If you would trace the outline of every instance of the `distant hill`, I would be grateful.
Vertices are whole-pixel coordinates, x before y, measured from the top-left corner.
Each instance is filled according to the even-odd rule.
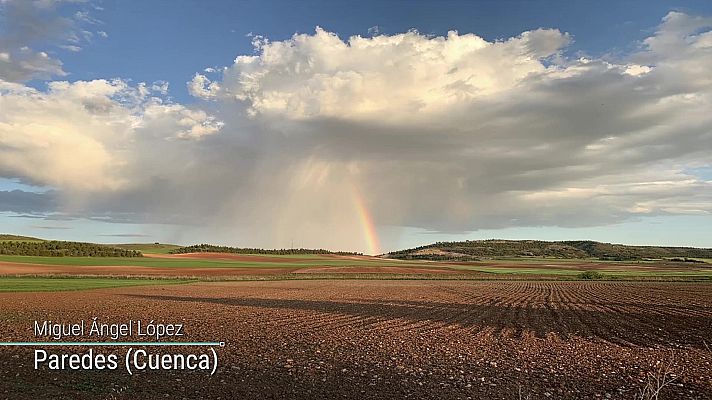
[[[362,253],[346,252],[334,252],[322,249],[306,249],[302,248],[296,249],[270,249],[248,248],[240,248],[224,246],[218,246],[206,244],[200,244],[191,246],[181,247],[170,251],[169,254],[180,254],[204,252],[215,253],[257,254],[285,255],[302,254],[325,254],[348,255],[362,255]]]
[[[712,249],[685,247],[634,246],[587,241],[548,241],[526,240],[477,240],[458,242],[439,242],[429,245],[388,253],[384,257],[398,259],[453,260],[465,261],[483,259],[509,257],[547,257],[567,259],[593,258],[604,260],[676,259],[678,261],[692,261],[696,258],[712,259]]]
[[[0,234],[0,241],[43,241],[43,239],[41,239],[33,237],[14,235],[8,234]]]

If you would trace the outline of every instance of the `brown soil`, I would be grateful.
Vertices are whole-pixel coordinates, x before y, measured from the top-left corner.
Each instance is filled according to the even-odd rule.
[[[320,273],[333,274],[455,274],[471,276],[483,274],[467,271],[458,271],[449,269],[445,266],[437,268],[426,266],[422,268],[415,267],[361,266],[339,266],[289,267],[271,266],[267,264],[263,267],[224,267],[216,268],[196,267],[174,267],[118,266],[94,266],[52,265],[4,262],[0,261],[0,275],[88,275],[174,277],[205,277],[210,278],[243,276],[248,275],[280,275],[292,273],[307,274],[316,274]],[[294,263],[294,259],[253,256],[233,257],[229,260],[248,261],[261,261],[270,263],[289,262]],[[193,254],[181,255],[152,255],[153,258],[193,258],[192,256],[205,253],[191,253]],[[202,257],[206,259],[221,259],[218,257]]]
[[[0,293],[0,341],[38,340],[32,334],[33,320],[77,321],[97,316],[106,322],[124,322],[137,319],[186,324],[187,336],[181,340],[227,341],[227,347],[219,349],[220,367],[213,378],[201,373],[171,372],[149,372],[128,376],[125,371],[61,372],[33,369],[31,348],[0,348],[0,399],[62,398],[91,399],[156,399],[163,398],[256,399],[518,399],[634,399],[649,374],[668,362],[677,379],[662,391],[660,399],[712,399],[712,354],[703,343],[712,339],[712,285],[685,283],[589,282],[349,281],[218,282],[158,287],[139,287],[77,292],[33,293]],[[102,351],[123,354],[113,348]]]
[[[257,267],[231,268],[208,268],[202,267],[196,268],[182,267],[170,268],[135,266],[84,266],[62,265],[47,265],[20,263],[0,262],[0,275],[73,275],[82,276],[95,275],[139,277],[143,276],[162,277],[225,277],[251,275],[277,275],[291,272],[297,268],[276,267],[272,268],[267,267],[261,268]]]
[[[526,268],[539,269],[553,268],[556,269],[566,269],[582,271],[591,270],[618,270],[641,271],[651,272],[672,271],[708,270],[712,268],[709,264],[688,264],[664,262],[646,263],[627,263],[587,262],[575,262],[575,261],[560,263],[532,262],[509,263],[499,262],[469,262],[446,261],[437,263],[441,265],[459,265],[485,267],[492,267],[522,269]]]
[[[462,274],[462,271],[457,271],[444,268],[427,268],[407,267],[371,266],[325,266],[321,267],[311,267],[303,268],[293,271],[295,273],[328,273],[351,274],[365,273],[370,274]]]

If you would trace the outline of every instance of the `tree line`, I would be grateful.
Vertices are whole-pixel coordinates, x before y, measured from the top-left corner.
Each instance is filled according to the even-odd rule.
[[[249,248],[241,248],[225,246],[220,246],[205,244],[199,244],[197,245],[187,246],[172,250],[168,253],[173,254],[200,253],[200,252],[215,253],[255,254],[284,255],[295,255],[304,254],[323,255],[327,254],[342,255],[362,255],[362,253],[337,251],[335,252],[323,249],[307,249],[303,248],[291,249],[271,249]]]
[[[122,249],[109,246],[89,243],[60,241],[41,241],[37,242],[29,241],[0,241],[0,255],[42,256],[60,257],[69,256],[82,257],[86,256],[93,257],[141,257],[144,255],[139,251]]]

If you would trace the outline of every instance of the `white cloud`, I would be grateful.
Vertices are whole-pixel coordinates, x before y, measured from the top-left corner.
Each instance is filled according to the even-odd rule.
[[[215,98],[220,88],[217,82],[213,82],[208,78],[204,75],[196,73],[192,80],[187,83],[188,90],[191,95],[205,100]]]
[[[0,3],[0,54],[5,54],[0,59],[0,80],[15,82],[22,82],[34,79],[48,79],[67,75],[62,68],[62,62],[48,55],[46,51],[33,51],[34,45],[55,46],[73,52],[79,52],[83,44],[89,42],[93,36],[91,32],[81,29],[81,25],[90,23],[94,24],[99,22],[89,16],[88,12],[78,11],[72,16],[63,16],[58,11],[60,3],[79,3],[83,1],[61,0],[44,0],[36,1],[14,0],[5,0]]]
[[[54,76],[65,76],[66,74],[62,68],[62,63],[58,60],[51,58],[46,52],[36,52],[26,47],[13,51],[0,51],[0,80],[4,80],[14,82],[20,82],[32,79],[47,79]]]
[[[160,93],[162,95],[167,95],[169,90],[169,83],[166,81],[159,80],[161,81],[156,81],[152,83],[151,89],[152,91]]]
[[[249,103],[251,113],[286,117],[293,119],[324,118],[369,119],[386,119],[396,122],[430,119],[459,105],[509,91],[529,77],[557,70],[555,66],[546,67],[541,60],[555,55],[569,40],[568,36],[556,30],[539,30],[527,32],[518,37],[491,43],[473,34],[460,35],[450,31],[446,37],[429,37],[413,31],[392,36],[382,35],[371,38],[355,36],[344,42],[334,34],[317,28],[315,35],[300,34],[284,42],[271,42],[257,38],[255,44],[261,54],[254,56],[238,56],[234,65],[224,73],[223,83],[209,90],[203,89],[211,82],[200,74],[193,80],[194,92],[200,97],[220,95],[225,98],[233,98]]]
[[[4,111],[0,116],[0,169],[4,176],[18,177],[34,183],[65,188],[114,188],[122,182],[110,171],[119,163],[107,148],[109,143],[126,134],[126,127],[112,124],[116,119],[112,112],[113,104],[109,97],[121,89],[119,85],[104,81],[73,85],[59,81],[52,84],[48,93],[25,89],[20,91],[4,90],[0,96],[0,108]]]
[[[77,11],[74,15],[75,20],[89,24],[95,25],[97,24],[101,24],[101,21],[91,16],[89,12],[87,11]]]
[[[221,123],[202,110],[193,110],[177,104],[164,104],[160,98],[149,96],[144,85],[132,86],[121,80],[94,80],[73,82],[51,82],[47,93],[16,84],[0,83],[0,155],[0,176],[19,178],[37,185],[48,185],[69,191],[117,190],[131,185],[137,178],[126,174],[127,163],[134,148],[143,144],[145,130],[151,128],[153,137],[195,139],[215,133],[220,129]]]
[[[78,46],[72,45],[63,45],[59,47],[61,48],[72,52],[78,52],[82,50],[82,48]]]

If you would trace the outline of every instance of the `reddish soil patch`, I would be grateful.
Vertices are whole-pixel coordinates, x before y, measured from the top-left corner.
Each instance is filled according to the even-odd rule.
[[[336,273],[357,274],[361,273],[378,274],[462,274],[462,271],[457,271],[445,268],[428,268],[406,267],[395,267],[385,266],[381,267],[375,266],[371,267],[367,266],[322,266],[320,267],[310,267],[299,269],[292,272],[297,273]]]
[[[105,322],[124,322],[137,319],[186,324],[186,341],[225,340],[228,346],[218,350],[221,364],[215,376],[198,373],[152,371],[129,376],[123,371],[65,372],[33,369],[31,348],[0,347],[0,398],[153,399],[165,398],[248,399],[401,399],[405,398],[430,399],[633,399],[649,374],[658,370],[660,363],[669,363],[676,382],[663,390],[660,399],[712,399],[711,353],[702,344],[712,337],[712,285],[679,283],[590,282],[346,281],[219,282],[159,287],[139,287],[79,292],[33,293],[0,293],[0,341],[38,340],[31,334],[33,320],[78,321],[98,316]],[[102,349],[107,353],[124,354],[116,349]],[[65,351],[86,351],[76,347]]]
[[[84,266],[62,265],[51,265],[16,263],[0,262],[0,275],[75,275],[79,276],[88,275],[126,276],[139,277],[143,276],[160,277],[228,277],[251,275],[277,275],[291,272],[297,268],[278,267],[274,268],[267,267],[263,268],[255,267],[214,268],[168,267],[124,266]]]
[[[591,270],[619,270],[640,271],[653,272],[693,270],[710,269],[709,265],[703,264],[687,263],[689,264],[659,262],[653,263],[633,263],[629,264],[598,262],[584,262],[550,263],[528,262],[514,263],[492,262],[469,262],[445,261],[440,265],[457,265],[506,268],[519,269],[544,269],[548,268],[557,269],[567,269],[580,271]]]

